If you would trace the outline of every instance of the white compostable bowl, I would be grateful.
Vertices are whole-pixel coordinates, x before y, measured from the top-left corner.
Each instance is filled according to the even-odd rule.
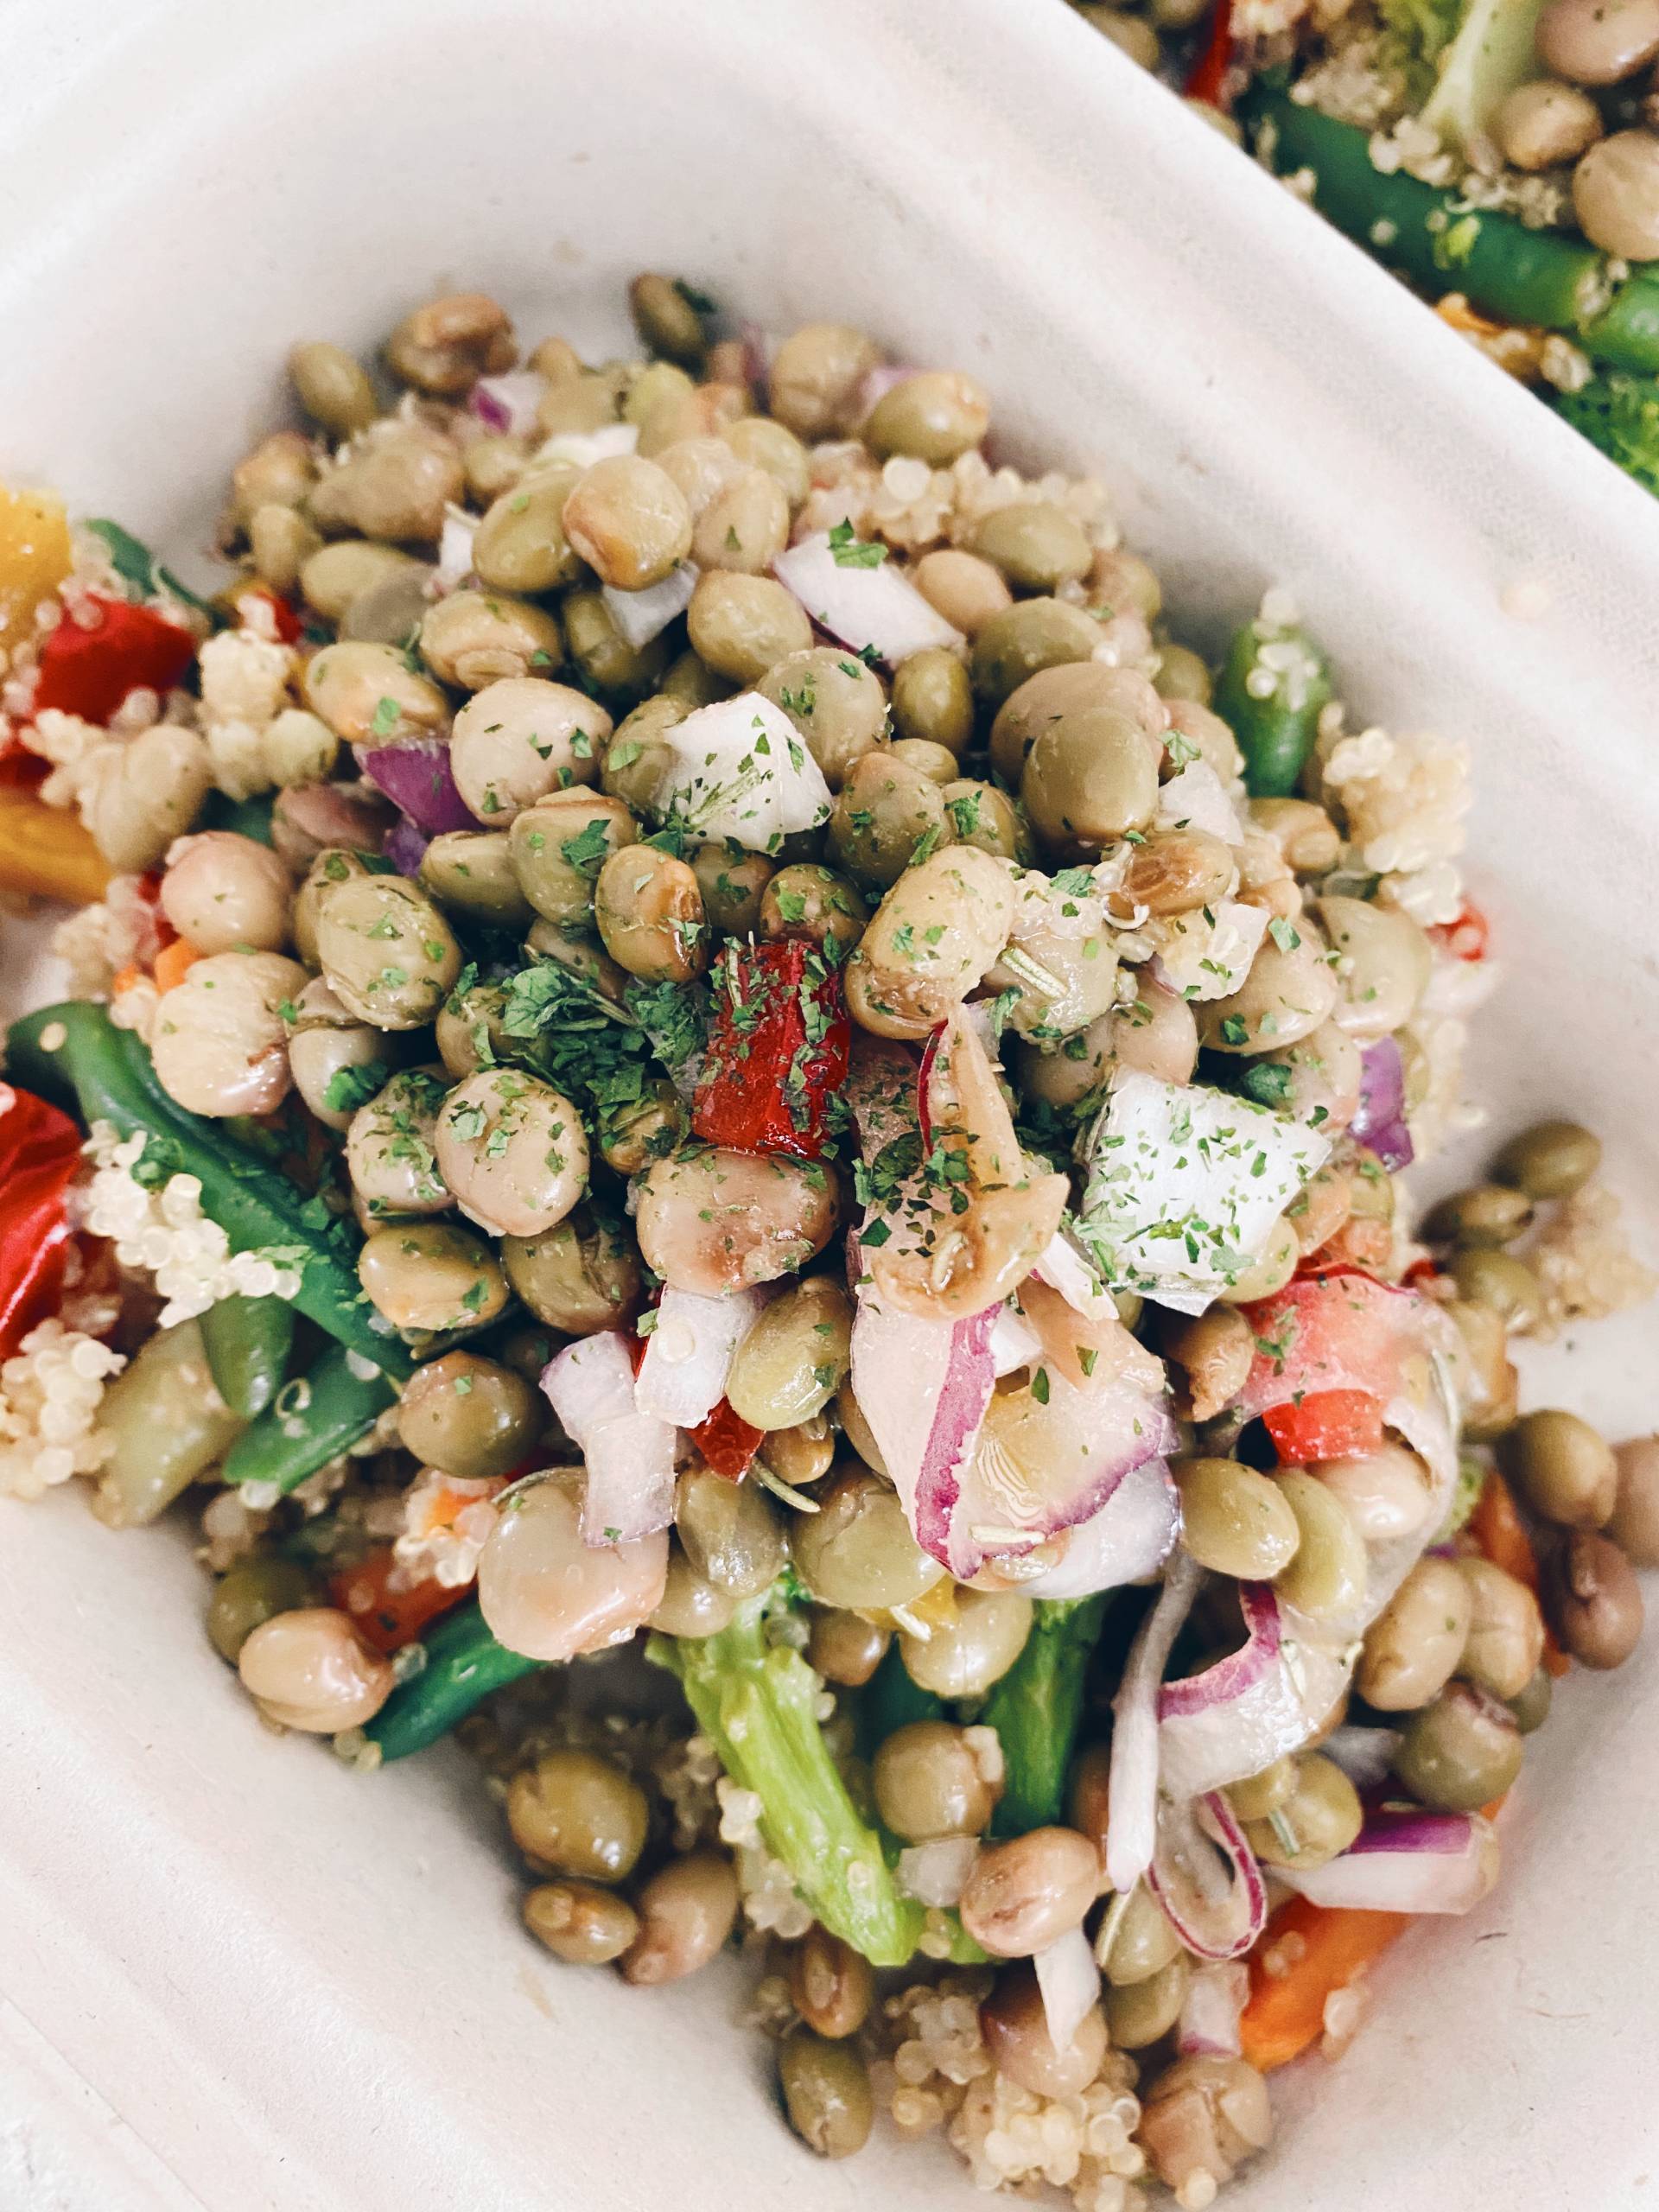
[[[620,337],[620,287],[641,266],[682,271],[772,328],[823,315],[863,323],[904,359],[970,368],[991,386],[1007,449],[1102,473],[1193,641],[1212,646],[1273,581],[1294,589],[1360,716],[1468,734],[1478,763],[1470,874],[1493,916],[1509,980],[1481,1023],[1471,1084],[1500,1127],[1569,1110],[1606,1133],[1614,1183],[1650,1201],[1659,1143],[1649,1102],[1659,1012],[1653,944],[1659,510],[1062,9],[1002,0],[636,1],[613,12],[570,0],[295,0],[262,10],[238,0],[10,1],[0,97],[0,471],[60,486],[79,511],[112,513],[181,557],[203,541],[229,465],[279,408],[283,353],[301,334],[366,347],[440,283],[497,292],[528,333]],[[201,1584],[182,1540],[109,1534],[64,1495],[0,1516],[0,2206],[269,2212],[727,2211],[784,2193],[801,2209],[966,2205],[968,2181],[943,2152],[882,2142],[849,2166],[816,2165],[782,2128],[727,1973],[654,1993],[557,1968],[522,1935],[497,1821],[454,1749],[362,1778],[302,1739],[265,1735],[200,1637]],[[1228,2202],[1239,2212],[1403,2212],[1409,2206],[1617,2212],[1648,2201],[1656,2143],[1651,1821],[1659,1789],[1655,1642],[1616,1679],[1571,1679],[1503,1822],[1509,1863],[1499,1892],[1466,1922],[1416,1927],[1376,1973],[1372,2020],[1339,2070],[1308,2063],[1276,2083],[1281,2142]],[[1533,1389],[1624,1433],[1659,1416],[1652,1317],[1634,1315],[1548,1354]]]

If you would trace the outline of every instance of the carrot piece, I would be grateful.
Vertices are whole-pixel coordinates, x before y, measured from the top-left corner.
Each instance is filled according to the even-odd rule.
[[[112,978],[111,995],[117,997],[123,995],[143,979],[143,970],[136,963],[129,963],[118,970]]]
[[[154,975],[158,992],[164,994],[182,982],[187,972],[202,956],[184,938],[179,938],[158,951],[154,964]]]
[[[417,1639],[430,1623],[472,1594],[468,1584],[450,1588],[428,1577],[404,1589],[388,1587],[395,1558],[390,1546],[368,1554],[360,1562],[334,1575],[327,1586],[334,1603],[350,1616],[364,1640],[374,1649],[386,1656]]]
[[[1495,1469],[1490,1475],[1468,1523],[1469,1532],[1484,1556],[1537,1594],[1541,1581],[1535,1551],[1508,1484]],[[1572,1662],[1547,1624],[1542,1665],[1557,1680],[1569,1670]]]
[[[1311,2045],[1323,2031],[1325,2000],[1387,1948],[1410,1923],[1412,1916],[1369,1910],[1320,1908],[1299,1897],[1277,1911],[1248,1962],[1252,1988],[1240,2022],[1243,2056],[1261,2072],[1287,2063]],[[1291,1937],[1302,1946],[1282,1974],[1269,1974],[1264,1961]]]

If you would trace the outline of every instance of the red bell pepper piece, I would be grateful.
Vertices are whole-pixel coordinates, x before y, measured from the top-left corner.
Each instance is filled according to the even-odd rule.
[[[1216,0],[1208,37],[1184,87],[1186,98],[1222,108],[1226,105],[1222,96],[1232,53],[1232,0]]]
[[[1483,911],[1473,901],[1465,900],[1459,913],[1448,923],[1431,925],[1427,932],[1433,942],[1452,957],[1475,964],[1486,957],[1490,948],[1491,925]]]
[[[738,1416],[723,1396],[708,1417],[688,1433],[710,1469],[728,1480],[738,1481],[747,1472],[765,1433]]]
[[[190,632],[144,607],[91,593],[86,597],[102,617],[95,627],[85,628],[67,614],[48,634],[41,651],[35,709],[57,709],[99,725],[107,724],[132,690],[144,687],[162,695],[183,678],[195,658],[196,641]]]
[[[1375,1452],[1384,1441],[1382,1403],[1372,1395],[1357,1389],[1337,1389],[1306,1395],[1298,1402],[1290,1401],[1265,1410],[1262,1417],[1283,1465],[1294,1465]]]
[[[68,1116],[32,1094],[0,1084],[0,1358],[13,1356],[26,1334],[54,1307],[60,1291],[71,1236],[64,1195],[80,1162],[82,1137]]]
[[[262,601],[270,607],[276,636],[282,644],[292,645],[299,642],[303,632],[303,617],[288,598],[265,587],[251,585],[236,595],[236,605],[239,613],[251,598]]]
[[[839,975],[814,945],[788,938],[745,946],[733,944],[720,960],[714,978],[719,994],[702,1073],[693,1102],[690,1123],[696,1135],[709,1143],[745,1151],[773,1151],[815,1160],[822,1156],[827,1138],[826,1100],[846,1084],[851,1038]]]
[[[329,1580],[328,1592],[334,1605],[350,1617],[365,1643],[383,1656],[389,1656],[420,1637],[428,1626],[472,1593],[472,1584],[448,1586],[428,1576],[404,1588],[392,1589],[388,1585],[395,1563],[393,1550],[387,1546],[370,1553],[354,1567],[340,1570]]]

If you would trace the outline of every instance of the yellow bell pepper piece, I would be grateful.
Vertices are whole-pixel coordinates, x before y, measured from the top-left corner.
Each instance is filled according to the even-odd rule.
[[[54,593],[71,570],[72,555],[68,525],[60,503],[46,493],[10,490],[0,483],[0,648],[10,648],[33,634],[36,607]]]
[[[33,791],[19,786],[0,785],[0,892],[52,899],[82,906],[103,897],[111,871],[77,815],[48,805]]]

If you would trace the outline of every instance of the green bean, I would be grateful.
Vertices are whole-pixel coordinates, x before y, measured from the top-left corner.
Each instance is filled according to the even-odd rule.
[[[1253,798],[1283,798],[1294,792],[1315,736],[1319,714],[1332,695],[1325,658],[1305,632],[1297,627],[1273,628],[1257,620],[1244,624],[1234,636],[1214,692],[1213,710],[1229,725],[1243,754],[1247,790]],[[1297,664],[1289,670],[1276,669],[1262,657],[1264,645],[1289,645],[1297,654]]]
[[[142,1130],[149,1137],[144,1161],[199,1178],[203,1211],[224,1230],[233,1250],[278,1255],[300,1270],[302,1282],[292,1305],[331,1335],[398,1377],[408,1373],[412,1363],[406,1346],[371,1325],[378,1318],[360,1293],[354,1261],[360,1239],[349,1224],[334,1217],[277,1170],[263,1166],[221,1128],[177,1106],[156,1081],[147,1049],[133,1032],[117,1028],[102,1006],[73,1001],[41,1010],[14,1024],[8,1033],[8,1065],[12,1077],[39,1093],[76,1107],[84,1123],[108,1121],[123,1138]],[[42,1037],[61,1031],[62,1040],[48,1050]]]
[[[284,1381],[294,1332],[294,1309],[285,1300],[273,1295],[261,1298],[233,1296],[219,1300],[200,1317],[204,1346],[215,1387],[230,1408],[251,1421],[264,1414],[272,1402]]]
[[[454,1727],[487,1695],[531,1671],[543,1663],[505,1649],[489,1630],[475,1602],[447,1615],[423,1640],[427,1661],[421,1671],[398,1685],[377,1715],[365,1726],[365,1735],[379,1748],[383,1764],[423,1749]]]
[[[235,801],[213,790],[206,801],[197,826],[200,829],[231,831],[268,847],[273,846],[272,817],[272,796],[268,793]]]
[[[917,1721],[945,1719],[947,1711],[942,1700],[916,1684],[905,1667],[896,1642],[888,1650],[869,1681],[856,1697],[861,1747],[871,1757],[880,1743],[900,1728]]]
[[[274,1484],[284,1496],[315,1471],[346,1451],[372,1427],[378,1415],[397,1399],[397,1389],[379,1372],[363,1377],[353,1371],[346,1348],[333,1344],[324,1351],[303,1382],[283,1392],[237,1440],[224,1463],[224,1478],[228,1484]]]
[[[1030,1635],[1011,1669],[992,1686],[980,1719],[997,1732],[1005,1763],[1005,1789],[989,1824],[993,1836],[1007,1837],[1058,1823],[1064,1819],[1067,1774],[1082,1714],[1084,1676],[1103,1623],[1107,1599],[1103,1593],[1076,1600],[1037,1600]]]

